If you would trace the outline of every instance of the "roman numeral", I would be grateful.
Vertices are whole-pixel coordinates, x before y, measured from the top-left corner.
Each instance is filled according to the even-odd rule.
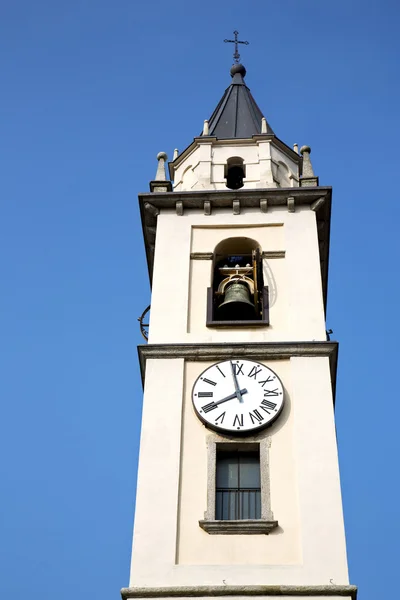
[[[202,411],[206,413],[207,413],[216,408],[217,408],[217,406],[214,402],[210,402],[210,403],[202,407]]]
[[[277,388],[273,389],[275,390],[264,390],[264,397],[278,396],[279,395],[277,390],[279,389]]]
[[[213,381],[206,378],[201,378],[202,380],[203,381],[211,385],[215,386],[216,384],[217,383]]]
[[[264,399],[265,400],[262,400],[260,407],[262,409],[269,414],[271,414],[270,413],[268,409],[273,410],[275,409],[277,405],[274,403]]]
[[[265,384],[271,382],[276,378],[274,377],[268,376],[266,380],[260,381],[258,382],[263,385],[262,386],[263,388]]]
[[[248,377],[254,377],[256,379],[259,372],[263,371],[262,370],[261,368],[258,368],[255,366],[254,365],[248,375]]]
[[[224,378],[226,377],[222,370],[220,369],[218,365],[216,366],[218,367],[216,367]]]
[[[256,422],[260,422],[264,420],[264,418],[256,408],[253,412],[249,412],[249,414],[253,425]]]
[[[211,397],[213,397],[213,392],[198,392],[198,398]]]
[[[244,375],[243,368],[243,363],[240,364],[236,363],[234,365],[233,363],[233,368],[235,375],[239,375],[240,374]]]
[[[216,425],[220,419],[221,421],[220,420],[221,425],[223,423],[226,412],[221,413],[217,418],[216,416],[215,423]]]
[[[234,427],[236,425],[243,426],[243,414],[239,415],[241,416],[237,415],[236,414],[233,424]]]

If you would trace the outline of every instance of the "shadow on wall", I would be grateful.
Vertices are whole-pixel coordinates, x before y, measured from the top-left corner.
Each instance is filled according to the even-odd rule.
[[[276,303],[277,299],[277,288],[275,279],[272,271],[267,260],[263,259],[263,274],[265,285],[268,285],[269,297],[269,304],[270,308]]]

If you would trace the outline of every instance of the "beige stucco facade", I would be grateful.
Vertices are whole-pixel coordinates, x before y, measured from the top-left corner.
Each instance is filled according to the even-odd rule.
[[[163,586],[218,585],[224,580],[230,585],[300,585],[347,584],[348,580],[329,364],[328,358],[294,357],[288,360],[265,361],[279,376],[284,383],[287,396],[285,410],[277,421],[266,431],[270,441],[270,474],[271,508],[280,526],[270,535],[211,536],[198,526],[207,508],[207,476],[206,453],[207,436],[211,434],[196,417],[191,404],[191,389],[196,378],[211,363],[173,359],[147,360],[131,580],[130,586]]]
[[[278,145],[274,136],[260,136],[256,139],[242,140],[225,140],[221,141],[214,138],[196,138],[193,144],[172,163],[175,191],[186,191],[206,189],[211,190],[226,189],[225,167],[229,158],[236,156],[243,159],[246,169],[246,176],[244,182],[244,189],[272,187],[297,187],[299,183],[299,172],[298,161],[296,162],[282,143]]]
[[[211,362],[187,360],[172,357],[146,360],[142,429],[130,587],[164,586],[219,585],[223,580],[232,585],[309,585],[348,584],[348,578],[333,409],[331,374],[328,357],[296,357],[262,362],[275,371],[285,386],[286,402],[284,411],[273,425],[258,435],[269,439],[269,478],[271,509],[279,525],[270,535],[210,535],[198,525],[207,510],[207,437],[211,432],[197,418],[192,407],[191,390],[195,380]],[[180,217],[171,209],[161,209],[157,223],[149,344],[192,344],[324,341],[326,337],[316,219],[315,212],[305,205],[292,213],[279,205],[266,213],[248,207],[237,216],[227,209],[216,209],[210,216],[194,209]],[[270,325],[256,328],[212,328],[206,326],[206,290],[212,278],[212,260],[206,258],[222,240],[233,237],[246,237],[256,241],[264,253],[263,265],[264,279],[270,291]]]
[[[179,218],[173,210],[162,210],[158,217],[149,338],[149,343],[178,343],[211,342],[326,340],[325,323],[316,221],[315,212],[306,206],[298,208],[294,214],[279,206],[265,214],[254,208],[244,209],[239,216],[225,209],[216,209],[209,217],[200,211],[192,210]],[[264,281],[269,288],[270,300],[270,326],[255,328],[212,329],[206,327],[206,313],[207,287],[211,285],[212,261],[191,259],[192,253],[212,253],[218,243],[229,237],[247,237],[257,241],[266,256],[263,261]]]

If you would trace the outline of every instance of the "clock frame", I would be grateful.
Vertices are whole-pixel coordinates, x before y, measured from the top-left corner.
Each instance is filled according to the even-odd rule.
[[[273,423],[282,411],[284,404],[284,389],[282,383],[276,373],[262,363],[246,359],[236,358],[215,363],[204,370],[195,381],[192,391],[192,402],[196,416],[208,427],[224,434],[249,435],[266,427]]]

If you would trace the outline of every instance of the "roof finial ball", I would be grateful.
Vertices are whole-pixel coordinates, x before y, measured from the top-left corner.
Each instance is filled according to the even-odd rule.
[[[231,73],[232,78],[237,74],[239,74],[244,78],[246,74],[246,70],[244,66],[240,63],[236,63],[234,64],[233,64],[230,70],[230,75]]]
[[[165,163],[168,159],[167,153],[163,152],[159,152],[157,155],[158,164],[157,169],[156,178],[155,176],[155,181],[166,181]]]

